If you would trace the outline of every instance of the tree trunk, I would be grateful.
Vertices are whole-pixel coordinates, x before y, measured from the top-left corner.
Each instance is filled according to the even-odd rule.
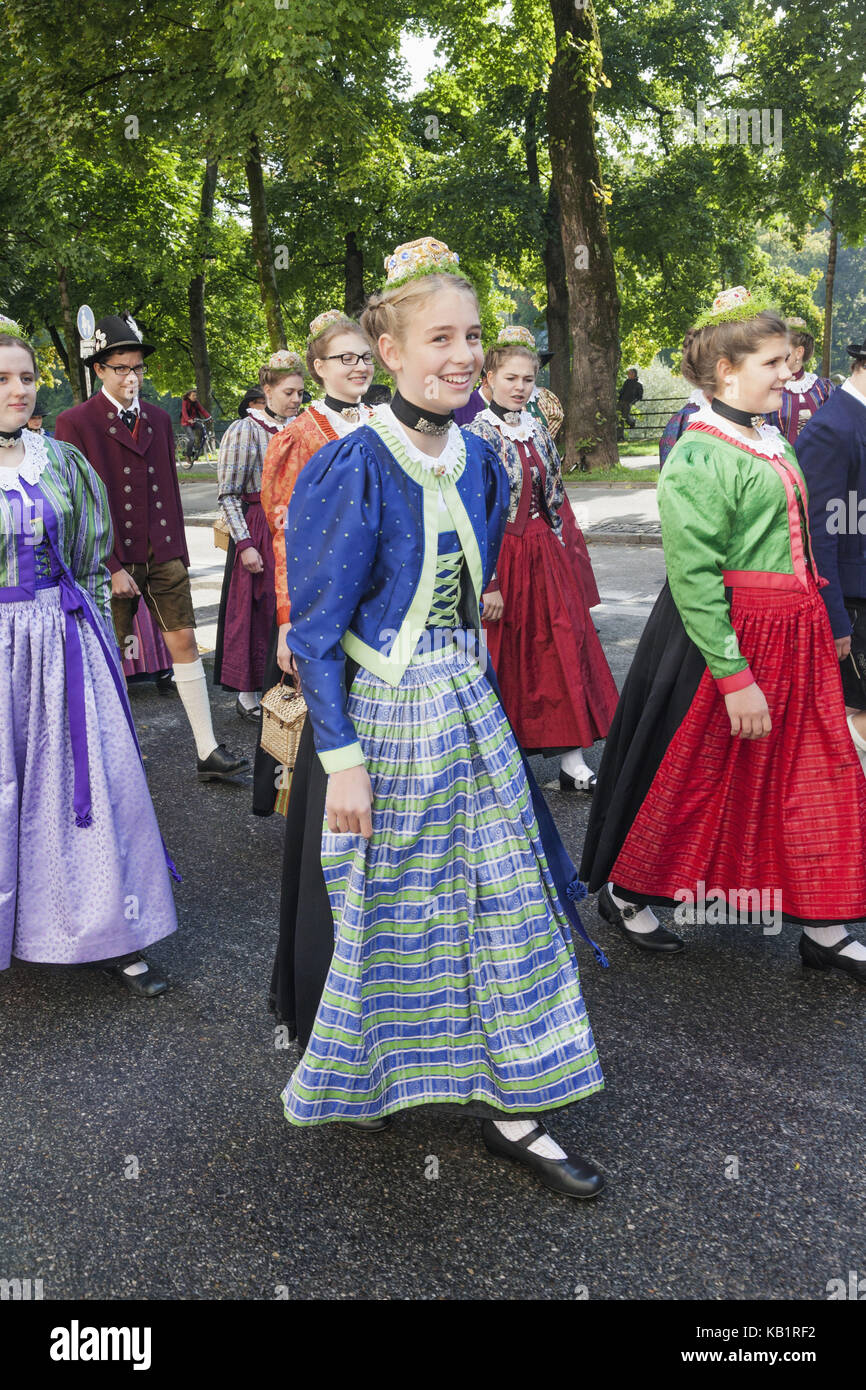
[[[213,402],[211,394],[211,374],[206,334],[205,291],[206,268],[211,252],[211,232],[219,161],[208,159],[205,165],[201,194],[200,211],[195,236],[195,258],[200,270],[188,283],[188,296],[191,348],[198,399],[209,413],[213,413]]]
[[[67,375],[72,393],[74,405],[80,404],[85,399],[86,391],[79,351],[79,337],[71,306],[66,267],[58,266],[58,283],[64,331],[66,343],[66,355]]]
[[[619,462],[616,440],[616,376],[619,360],[619,307],[613,258],[608,234],[602,178],[594,131],[594,95],[601,78],[602,57],[596,18],[591,6],[576,8],[572,0],[551,0],[557,49],[548,90],[548,134],[554,187],[560,208],[573,353],[568,417],[565,424],[565,468],[613,467]]]
[[[251,226],[253,250],[259,278],[260,289],[272,352],[287,346],[279,298],[267,216],[267,210],[263,174],[258,139],[254,134],[251,139],[249,155],[245,165],[245,169],[250,200]]]
[[[543,198],[537,152],[537,118],[543,92],[535,91],[530,98],[525,119],[524,142],[528,179],[537,202],[544,231],[542,257],[545,270],[547,294],[546,318],[548,334],[548,349],[553,355],[550,364],[550,387],[564,406],[567,418],[570,383],[568,314],[568,289],[566,280],[558,201],[552,180],[548,192],[545,208],[542,204]]]
[[[550,184],[546,217],[547,233],[543,253],[547,286],[547,304],[548,348],[553,355],[549,364],[550,388],[560,400],[566,412],[566,429],[569,412],[571,388],[571,370],[569,352],[569,301],[559,204],[554,183]]]
[[[833,219],[832,204],[828,215],[830,226],[830,237],[825,284],[825,300],[822,365],[821,373],[824,378],[830,377],[834,288],[838,246],[838,231]]]
[[[358,244],[355,231],[346,232],[345,243],[345,296],[344,305],[346,314],[354,319],[360,314],[366,299],[363,280],[364,266],[362,251]]]

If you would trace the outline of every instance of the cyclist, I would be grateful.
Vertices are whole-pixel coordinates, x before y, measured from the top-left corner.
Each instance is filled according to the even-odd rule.
[[[186,437],[185,453],[189,464],[193,463],[202,451],[205,443],[205,421],[212,418],[199,402],[196,389],[192,389],[182,397],[180,422]]]

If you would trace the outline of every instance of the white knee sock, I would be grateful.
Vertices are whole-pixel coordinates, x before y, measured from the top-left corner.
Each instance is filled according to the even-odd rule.
[[[849,934],[847,928],[841,925],[819,928],[804,926],[803,931],[808,938],[825,947],[832,947]],[[866,945],[858,941],[854,941],[837,954],[861,960],[866,958]]]
[[[529,1147],[529,1151],[547,1159],[560,1160],[565,1160],[569,1156],[560,1148],[549,1134],[545,1133],[533,1142]],[[536,1122],[528,1120],[520,1121],[495,1121],[496,1128],[510,1141],[516,1141],[528,1135],[536,1126]]]
[[[193,662],[187,663],[174,663],[174,679],[179,695],[192,730],[199,759],[206,759],[218,745],[214,734],[205,673],[201,657]]]
[[[628,929],[640,933],[651,933],[659,924],[657,918],[648,905],[626,922]],[[621,909],[627,905],[635,906],[618,897],[614,894],[612,884],[608,882],[608,888],[611,897],[616,906]]]
[[[257,708],[260,702],[258,692],[254,691],[242,691],[238,693],[238,699],[242,707],[247,710],[252,710]]]

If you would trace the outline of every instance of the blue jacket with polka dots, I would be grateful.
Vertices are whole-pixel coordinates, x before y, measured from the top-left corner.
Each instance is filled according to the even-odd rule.
[[[398,449],[399,459],[371,424],[319,449],[301,470],[288,507],[285,536],[292,625],[287,640],[296,661],[319,755],[327,773],[364,763],[364,756],[348,711],[345,675],[346,654],[394,686],[399,684],[428,620],[435,582],[440,510],[444,502],[464,553],[460,616],[464,627],[480,629],[480,597],[495,567],[504,532],[510,497],[509,479],[496,448],[478,436],[463,434],[466,460],[442,478]]]

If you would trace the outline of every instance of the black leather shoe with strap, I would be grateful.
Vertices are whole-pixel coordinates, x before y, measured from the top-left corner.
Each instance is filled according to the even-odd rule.
[[[597,1197],[605,1185],[604,1176],[585,1159],[570,1155],[563,1159],[549,1159],[531,1151],[530,1146],[549,1132],[539,1122],[530,1133],[518,1140],[508,1140],[491,1120],[483,1120],[482,1125],[482,1136],[488,1151],[497,1156],[520,1162],[534,1171],[548,1188],[563,1195],[584,1200]]]
[[[651,952],[671,954],[684,950],[685,943],[679,936],[660,925],[648,933],[631,930],[627,924],[647,905],[639,903],[627,903],[622,909],[615,903],[606,883],[599,892],[597,900],[599,913],[605,921],[618,927],[627,940],[642,949]]]
[[[866,960],[840,954],[846,946],[856,940],[849,934],[833,946],[824,946],[804,934],[799,939],[798,947],[803,967],[821,970],[838,969],[862,984],[866,984]]]

